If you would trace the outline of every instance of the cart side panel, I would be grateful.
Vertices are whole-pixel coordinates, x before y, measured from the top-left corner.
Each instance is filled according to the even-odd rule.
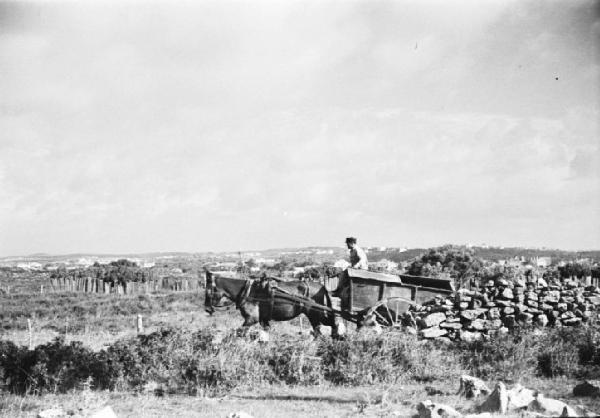
[[[355,312],[363,310],[376,304],[379,300],[381,289],[381,283],[373,281],[353,278],[351,280],[351,291],[350,310]]]
[[[386,283],[385,286],[385,290],[381,299],[396,298],[402,298],[410,300],[414,300],[414,287],[410,286],[397,285]]]
[[[436,289],[424,288],[421,287],[417,289],[415,300],[417,304],[422,304],[431,300],[435,298],[435,296],[439,295],[443,297],[447,297],[451,292],[443,290]]]

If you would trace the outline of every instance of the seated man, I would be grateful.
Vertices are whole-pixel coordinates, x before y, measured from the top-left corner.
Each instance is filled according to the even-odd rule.
[[[366,254],[357,244],[357,239],[353,237],[347,237],[346,240],[346,244],[350,252],[350,268],[368,270],[368,262]],[[338,285],[336,289],[332,292],[332,296],[339,297],[343,297],[344,291],[348,285],[348,278],[347,271],[343,271],[340,275]]]

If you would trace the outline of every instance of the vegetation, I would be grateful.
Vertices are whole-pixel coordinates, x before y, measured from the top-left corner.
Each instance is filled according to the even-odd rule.
[[[27,393],[65,392],[89,384],[96,389],[140,391],[153,387],[171,393],[229,393],[233,388],[264,384],[278,384],[308,386],[326,383],[337,385],[359,385],[379,383],[426,382],[456,380],[460,374],[466,373],[485,378],[516,380],[528,376],[554,377],[558,376],[600,378],[600,329],[596,326],[586,328],[550,329],[540,336],[530,332],[507,335],[488,341],[448,346],[438,341],[422,341],[409,334],[394,332],[379,335],[356,333],[341,341],[324,338],[314,340],[298,337],[262,344],[248,336],[244,337],[233,331],[224,334],[209,326],[192,333],[180,328],[166,328],[150,334],[120,340],[97,353],[76,342],[67,343],[60,338],[30,350],[8,341],[0,342],[0,383],[6,392]]]

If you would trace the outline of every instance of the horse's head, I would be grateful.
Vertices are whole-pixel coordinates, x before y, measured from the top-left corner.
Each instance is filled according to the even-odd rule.
[[[214,307],[218,307],[220,302],[224,295],[223,291],[217,287],[216,279],[210,271],[206,270],[205,275],[206,279],[205,302],[205,309],[211,316],[215,311]]]

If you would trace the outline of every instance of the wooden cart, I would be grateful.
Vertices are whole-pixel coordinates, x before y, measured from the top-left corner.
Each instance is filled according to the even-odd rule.
[[[390,327],[400,325],[402,314],[406,312],[411,305],[422,304],[433,299],[437,296],[445,297],[454,291],[451,280],[405,275],[394,275],[355,269],[347,269],[344,273],[347,278],[347,288],[342,292],[340,300],[341,316],[353,322],[360,322],[371,317],[381,325]]]

